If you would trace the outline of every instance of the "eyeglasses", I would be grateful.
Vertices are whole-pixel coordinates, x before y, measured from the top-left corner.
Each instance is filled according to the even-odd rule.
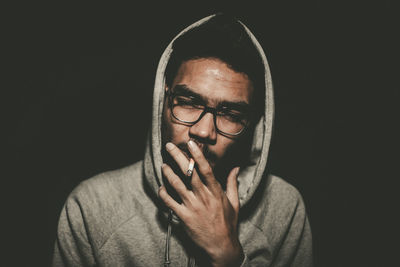
[[[207,113],[212,113],[216,130],[223,135],[234,137],[240,135],[249,124],[249,116],[248,112],[240,111],[223,106],[217,106],[217,108],[208,107],[202,103],[202,100],[192,96],[187,96],[171,93],[167,91],[169,106],[172,112],[173,117],[180,122],[187,125],[193,125],[200,121],[203,116]]]

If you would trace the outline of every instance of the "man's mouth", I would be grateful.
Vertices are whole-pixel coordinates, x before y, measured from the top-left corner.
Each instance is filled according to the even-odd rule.
[[[199,144],[197,141],[196,143],[202,151],[204,156],[207,160],[212,168],[213,166],[214,168],[217,157],[213,152],[208,149],[208,147],[203,144]],[[184,154],[189,161],[191,157],[192,158],[191,154],[186,143],[179,143],[181,144],[177,144],[177,146]]]

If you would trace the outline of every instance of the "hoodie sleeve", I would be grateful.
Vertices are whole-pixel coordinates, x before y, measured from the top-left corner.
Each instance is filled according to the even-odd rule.
[[[310,225],[302,198],[299,196],[298,202],[289,228],[283,241],[281,246],[276,255],[272,266],[276,267],[280,266],[307,267],[313,267],[312,244],[312,237]]]
[[[73,196],[69,198],[64,206],[60,216],[58,227],[54,253],[52,267],[64,266],[95,266],[95,262],[92,248],[90,244],[85,226],[83,214],[77,198]]]
[[[309,224],[307,219],[306,219],[302,235],[297,245],[292,243],[294,241],[285,242],[282,247],[273,263],[267,266],[274,267],[283,266],[300,267],[312,267],[313,265],[312,248],[311,233]],[[245,254],[244,259],[240,267],[244,267],[259,266],[258,262],[253,264],[251,259]]]
[[[277,239],[273,246],[274,247],[272,255],[271,261],[264,261],[257,257],[252,258],[252,255],[245,255],[244,261],[242,262],[241,267],[258,266],[261,264],[260,259],[262,262],[263,266],[276,267],[313,267],[312,242],[312,237],[311,230],[304,203],[300,194],[295,191],[295,197],[296,201],[293,202],[293,207],[292,212],[287,214],[286,223],[283,221],[278,225],[288,225],[280,229],[279,226],[275,226],[274,230],[269,229],[264,232],[268,235],[278,234],[281,238]]]

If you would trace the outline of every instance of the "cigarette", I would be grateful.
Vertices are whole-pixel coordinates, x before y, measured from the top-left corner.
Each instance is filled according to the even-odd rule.
[[[187,172],[187,176],[191,176],[192,175],[195,163],[195,162],[192,157],[191,159],[190,157],[189,164]]]

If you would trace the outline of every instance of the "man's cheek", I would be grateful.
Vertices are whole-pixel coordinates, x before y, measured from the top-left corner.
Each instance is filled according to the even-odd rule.
[[[235,143],[228,141],[229,142],[225,142],[221,141],[222,145],[221,143],[220,153],[221,157],[223,157],[227,156],[227,154],[231,151],[234,144]]]
[[[230,140],[224,144],[223,153],[223,154],[219,160],[223,162],[223,164],[227,164],[230,165],[234,159],[236,157],[243,152],[238,146],[238,144],[231,140]]]
[[[228,157],[229,157],[230,145],[226,143],[224,144],[219,144],[219,147],[217,147],[214,149],[210,149],[213,154],[216,155],[216,161],[211,165],[215,165],[211,167],[216,167],[219,163]]]

